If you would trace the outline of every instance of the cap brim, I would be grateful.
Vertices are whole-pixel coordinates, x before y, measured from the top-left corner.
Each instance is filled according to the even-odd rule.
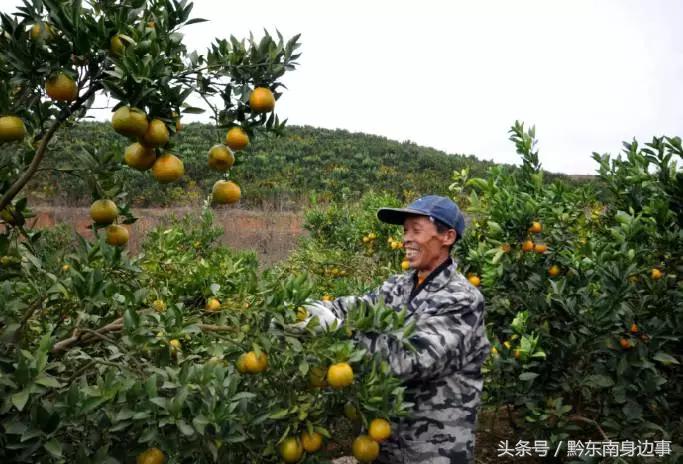
[[[403,225],[406,217],[411,215],[430,216],[424,212],[408,208],[382,208],[377,211],[377,216],[379,220],[386,223],[399,225]]]

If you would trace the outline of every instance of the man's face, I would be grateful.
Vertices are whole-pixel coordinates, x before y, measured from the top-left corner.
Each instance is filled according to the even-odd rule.
[[[407,260],[412,268],[417,270],[430,272],[433,270],[447,258],[450,244],[455,241],[455,231],[451,229],[446,232],[439,234],[434,223],[427,216],[407,216],[404,222],[404,246]]]

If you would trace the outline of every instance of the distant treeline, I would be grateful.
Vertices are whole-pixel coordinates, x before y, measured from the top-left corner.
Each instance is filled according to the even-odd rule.
[[[483,176],[494,163],[480,160],[471,155],[451,155],[407,141],[399,142],[378,136],[309,127],[289,126],[284,136],[260,136],[243,151],[237,153],[237,161],[229,176],[242,187],[242,207],[296,210],[312,202],[351,201],[360,198],[366,191],[387,192],[404,201],[426,193],[447,194],[454,171],[469,168],[472,176]],[[160,185],[147,173],[141,173],[125,167],[116,175],[128,192],[133,206],[164,206],[202,203],[221,174],[210,170],[207,165],[207,152],[212,145],[223,141],[225,130],[206,124],[193,123],[186,126],[174,139],[170,150],[183,160],[187,174],[178,182],[168,185]],[[105,153],[109,152],[122,159],[124,150],[130,142],[113,131],[108,123],[86,122],[65,130],[50,146],[46,166],[62,168],[64,172],[43,169],[30,188],[33,202],[67,205],[86,205],[92,200],[91,191],[76,172],[66,172],[65,168],[79,167],[79,158],[75,156],[83,147]],[[568,184],[592,182],[591,177],[579,179],[561,175],[547,174],[546,180],[560,180]]]

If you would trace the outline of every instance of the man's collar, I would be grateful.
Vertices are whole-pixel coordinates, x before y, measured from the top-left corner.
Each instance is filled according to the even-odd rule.
[[[412,281],[413,279],[413,289],[410,295],[411,300],[420,290],[429,286],[435,290],[443,287],[455,270],[456,265],[451,256],[450,255],[425,278],[421,285],[418,285],[418,271],[413,272]]]

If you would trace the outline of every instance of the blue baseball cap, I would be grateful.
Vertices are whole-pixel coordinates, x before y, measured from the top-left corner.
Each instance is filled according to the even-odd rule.
[[[456,241],[463,236],[465,228],[465,220],[463,215],[458,207],[450,198],[434,195],[429,195],[418,199],[413,202],[405,208],[380,208],[377,213],[377,216],[380,221],[391,224],[403,225],[406,217],[412,215],[416,215],[427,216],[439,221],[448,227],[454,229],[457,234]]]

